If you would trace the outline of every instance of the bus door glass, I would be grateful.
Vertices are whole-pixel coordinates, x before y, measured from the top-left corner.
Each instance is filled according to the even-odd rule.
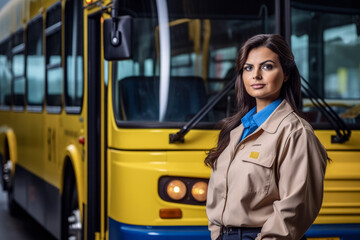
[[[270,33],[275,33],[275,1],[256,1],[251,4],[242,4],[237,1],[230,0],[222,1],[203,1],[129,0],[123,2],[121,8],[126,9],[126,14],[130,14],[132,18],[132,58],[115,62],[113,66],[113,94],[115,117],[119,126],[124,126],[131,121],[131,126],[154,127],[178,127],[190,119],[235,75],[234,68],[237,52],[242,43],[252,35],[265,32]],[[228,105],[226,99],[216,106],[202,121],[200,125],[206,122],[216,122],[226,116]]]

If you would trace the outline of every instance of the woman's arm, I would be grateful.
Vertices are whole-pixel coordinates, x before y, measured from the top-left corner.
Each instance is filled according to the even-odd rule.
[[[209,221],[208,228],[211,233],[211,239],[214,240],[218,239],[218,238],[220,234],[220,226],[216,225]]]
[[[281,155],[279,159],[278,176],[278,186],[280,200],[273,202],[273,213],[263,225],[261,233],[255,240],[263,239],[268,240],[272,239],[281,240],[286,239],[293,240],[297,240],[301,238],[312,224],[317,216],[322,205],[323,193],[323,183],[326,167],[327,155],[325,150],[311,129],[304,127],[291,133],[287,139]]]

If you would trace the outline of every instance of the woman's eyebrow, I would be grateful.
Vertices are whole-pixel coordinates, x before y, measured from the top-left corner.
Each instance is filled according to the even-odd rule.
[[[268,62],[272,62],[272,63],[276,64],[275,61],[269,59],[267,60],[266,60],[260,63],[260,65],[262,65]]]
[[[272,62],[272,63],[276,64],[276,62],[272,60],[268,59],[269,60],[266,60],[260,63],[259,65],[262,65],[268,62]],[[253,64],[247,63],[243,64],[246,65],[253,66]]]

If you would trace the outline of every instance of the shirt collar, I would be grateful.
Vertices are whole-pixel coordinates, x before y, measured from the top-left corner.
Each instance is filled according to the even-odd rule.
[[[263,130],[269,133],[275,133],[281,123],[290,113],[294,112],[294,111],[290,105],[291,104],[288,104],[286,100],[283,100],[278,107],[269,117],[263,124],[262,127]],[[232,143],[235,144],[239,141],[238,140],[241,136],[244,130],[244,126],[245,125],[241,124],[239,126],[233,129],[230,133],[230,138]]]
[[[253,116],[254,121],[256,122],[257,126],[261,126],[268,118],[273,112],[280,104],[282,101],[283,100],[279,98],[268,105],[260,111]]]
[[[242,124],[243,124],[244,128],[247,128],[254,124],[253,120],[253,116],[256,115],[256,107],[252,108],[241,120]]]
[[[256,107],[255,107],[248,112],[241,120],[241,121],[244,126],[244,128],[247,128],[252,126],[256,126],[258,127],[262,125],[273,112],[280,104],[282,101],[283,100],[279,98],[268,105],[263,109],[257,113],[256,112]]]

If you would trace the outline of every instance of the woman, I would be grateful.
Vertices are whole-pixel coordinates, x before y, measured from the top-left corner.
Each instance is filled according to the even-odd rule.
[[[310,125],[299,116],[299,108],[301,104],[301,87],[300,76],[292,52],[284,39],[278,35],[257,35],[247,40],[239,52],[236,64],[238,77],[235,88],[237,95],[238,112],[233,116],[224,120],[218,141],[217,147],[211,150],[205,160],[206,164],[212,168],[212,172],[209,183],[207,203],[206,207],[212,239],[267,239],[289,239],[294,240],[305,239],[304,235],[317,216],[322,204],[323,184],[327,158],[327,153],[315,135]]]

